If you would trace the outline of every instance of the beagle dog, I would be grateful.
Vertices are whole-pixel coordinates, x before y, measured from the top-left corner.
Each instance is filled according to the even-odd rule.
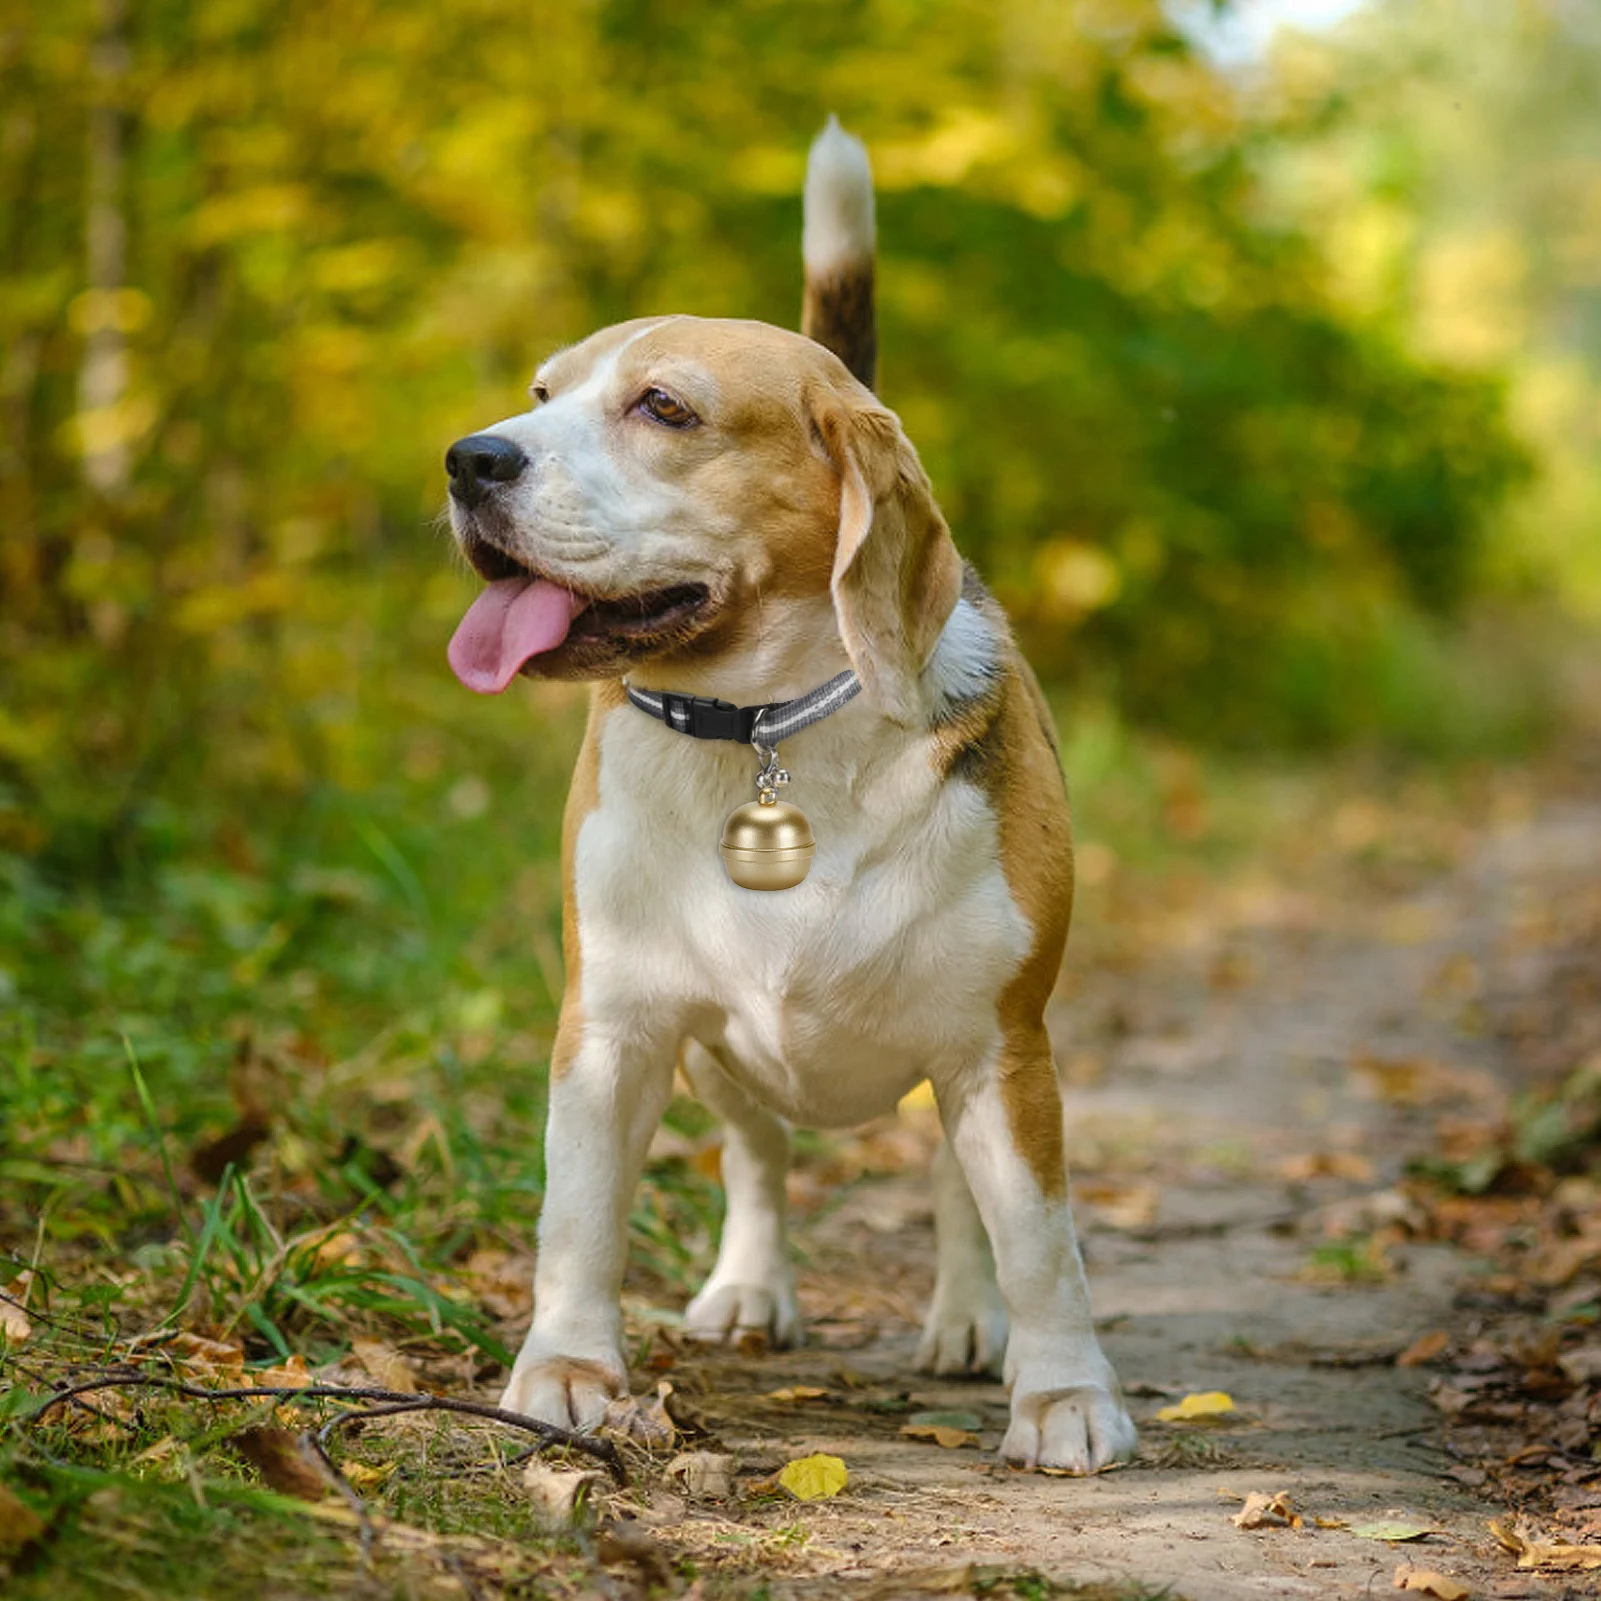
[[[751,321],[654,316],[607,328],[551,357],[536,374],[533,408],[455,443],[447,457],[454,536],[487,585],[451,642],[451,664],[469,689],[499,693],[518,675],[591,682],[590,716],[566,809],[562,844],[566,986],[554,1045],[533,1322],[500,1404],[561,1426],[591,1428],[628,1386],[619,1303],[630,1201],[678,1071],[725,1126],[726,1219],[713,1272],[684,1314],[690,1334],[715,1340],[757,1330],[782,1347],[803,1332],[784,1231],[788,1123],[838,1128],[887,1112],[925,1077],[933,1085],[946,1137],[933,1174],[939,1264],[917,1362],[935,1374],[1003,1373],[1012,1397],[1002,1455],[1012,1463],[1084,1474],[1130,1456],[1136,1433],[1096,1334],[1069,1206],[1059,1085],[1043,1014],[1062,960],[1074,884],[1068,807],[1047,707],[997,605],[959,556],[913,446],[873,390],[873,192],[865,150],[831,119],[812,147],[805,188],[803,334]],[[854,672],[862,692],[786,741],[794,795],[815,828],[815,860],[803,883],[775,893],[738,887],[726,876],[717,843],[724,816],[749,797],[757,759],[739,744],[696,739],[642,711],[629,690],[772,705]]]

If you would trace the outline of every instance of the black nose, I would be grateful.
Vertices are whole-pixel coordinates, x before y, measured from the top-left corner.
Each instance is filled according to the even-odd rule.
[[[464,505],[471,506],[482,500],[492,485],[512,482],[520,475],[527,463],[525,454],[513,441],[491,434],[475,434],[458,440],[447,451],[445,463],[450,480],[450,495]]]

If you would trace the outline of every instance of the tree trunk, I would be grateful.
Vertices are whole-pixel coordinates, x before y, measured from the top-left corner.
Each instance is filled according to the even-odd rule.
[[[83,472],[90,486],[106,501],[117,502],[126,492],[130,472],[130,451],[118,414],[126,399],[129,381],[128,340],[116,294],[126,286],[128,263],[127,172],[132,123],[125,99],[130,69],[129,0],[98,0],[96,36],[91,54],[91,104],[87,169],[86,264],[90,307],[79,375],[78,407],[89,423],[84,442]]]

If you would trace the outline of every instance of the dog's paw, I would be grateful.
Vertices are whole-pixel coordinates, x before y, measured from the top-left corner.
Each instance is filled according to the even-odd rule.
[[[1000,1376],[1007,1345],[1009,1320],[997,1293],[993,1299],[963,1307],[945,1304],[937,1297],[925,1322],[916,1357],[917,1370],[941,1376]]]
[[[801,1343],[802,1319],[792,1284],[785,1282],[770,1285],[709,1282],[689,1304],[685,1312],[684,1331],[692,1339],[708,1342],[735,1341],[747,1336],[761,1336],[774,1350],[792,1347]]]
[[[586,1432],[600,1425],[611,1402],[627,1394],[626,1371],[619,1365],[561,1356],[520,1356],[498,1404],[503,1409],[566,1429]]]
[[[1137,1438],[1135,1427],[1116,1389],[1094,1381],[1043,1391],[1013,1394],[1010,1425],[999,1452],[1005,1461],[1029,1469],[1055,1469],[1071,1474],[1090,1474],[1133,1456]]]

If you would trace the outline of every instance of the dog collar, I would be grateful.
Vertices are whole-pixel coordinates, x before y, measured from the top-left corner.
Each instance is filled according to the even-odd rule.
[[[848,669],[807,694],[788,701],[741,707],[719,699],[665,691],[651,691],[623,685],[632,704],[679,732],[701,739],[720,739],[752,744],[765,754],[785,739],[842,707],[860,691],[861,683],[854,671]]]
[[[794,887],[806,877],[816,847],[809,824],[800,809],[777,800],[777,790],[790,782],[790,774],[779,766],[777,742],[813,724],[849,702],[862,688],[854,671],[847,670],[812,691],[790,701],[743,707],[715,698],[623,687],[633,705],[677,731],[699,739],[723,739],[752,744],[763,764],[755,780],[758,799],[736,809],[726,820],[720,852],[733,883],[747,890],[776,890]]]

